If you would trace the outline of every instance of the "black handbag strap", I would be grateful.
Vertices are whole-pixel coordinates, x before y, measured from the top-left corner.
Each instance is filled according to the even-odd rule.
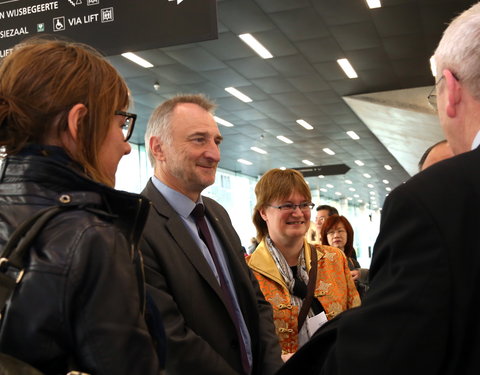
[[[1,315],[6,304],[14,290],[16,285],[21,281],[24,271],[24,256],[31,246],[35,238],[49,220],[53,217],[67,209],[72,208],[72,206],[52,206],[45,209],[41,210],[33,216],[24,222],[13,232],[0,255],[0,321]]]
[[[303,325],[306,318],[314,297],[314,292],[316,283],[317,275],[317,265],[318,261],[316,248],[311,243],[310,245],[311,253],[311,267],[309,273],[309,278],[307,288],[307,294],[303,301],[298,317],[298,332]]]

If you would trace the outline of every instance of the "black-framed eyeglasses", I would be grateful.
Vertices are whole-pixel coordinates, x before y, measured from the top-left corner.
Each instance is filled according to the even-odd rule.
[[[435,84],[429,94],[427,98],[427,99],[429,103],[432,107],[433,109],[437,110],[437,102],[436,87],[441,81],[444,77],[443,74],[442,76]]]
[[[307,211],[312,209],[315,205],[314,203],[310,202],[305,202],[298,204],[286,203],[282,205],[277,206],[273,205],[267,205],[271,207],[278,209],[282,211],[289,211],[293,212],[294,211],[298,208],[302,211]]]
[[[136,114],[117,110],[116,112],[115,110],[115,115],[123,116],[125,117],[125,121],[122,125],[122,131],[124,136],[124,140],[125,142],[129,140],[133,132],[135,123],[137,116]]]

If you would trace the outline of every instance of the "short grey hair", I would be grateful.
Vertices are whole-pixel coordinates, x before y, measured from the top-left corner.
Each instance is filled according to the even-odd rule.
[[[196,104],[213,115],[216,107],[215,103],[202,94],[178,94],[164,102],[154,110],[149,119],[145,135],[145,148],[151,164],[154,168],[155,164],[155,159],[150,149],[150,138],[157,135],[164,144],[171,144],[172,140],[171,123],[171,116],[177,104],[186,103]]]
[[[454,19],[445,30],[441,40],[435,52],[435,58],[437,75],[445,69],[451,70],[455,77],[465,85],[476,99],[480,100],[480,3],[477,3],[461,14]]]

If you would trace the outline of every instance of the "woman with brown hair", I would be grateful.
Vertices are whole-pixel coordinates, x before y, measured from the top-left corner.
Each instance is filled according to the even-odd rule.
[[[257,231],[257,238],[261,241],[254,253],[246,259],[259,283],[266,300],[272,305],[276,330],[282,349],[282,357],[287,360],[300,346],[304,344],[320,325],[345,310],[360,305],[360,300],[349,272],[345,255],[337,249],[329,246],[309,244],[304,236],[309,227],[312,205],[310,190],[300,172],[290,169],[285,170],[273,169],[264,174],[255,187],[257,202],[254,210],[253,221]]]
[[[364,269],[360,267],[353,244],[354,238],[354,232],[350,223],[346,217],[337,215],[332,215],[324,222],[321,231],[321,235],[326,244],[338,248],[344,252],[347,258],[349,267],[352,277],[355,282],[358,291],[361,297],[362,297],[368,289],[368,269]]]
[[[15,228],[40,211],[53,206],[67,206],[71,207],[49,221],[36,238],[26,257],[24,274],[1,316],[0,325],[0,351],[30,364],[46,374],[65,374],[71,370],[78,370],[96,375],[159,374],[160,368],[155,349],[144,320],[144,293],[141,267],[133,263],[138,259],[137,242],[142,231],[149,204],[142,196],[114,190],[116,168],[121,158],[131,150],[128,140],[133,130],[136,115],[125,112],[129,104],[129,94],[126,84],[113,67],[94,50],[84,45],[60,41],[32,40],[15,47],[12,53],[0,61],[0,146],[5,154],[0,173],[0,253]],[[2,262],[2,271],[6,274],[13,271],[8,263]]]

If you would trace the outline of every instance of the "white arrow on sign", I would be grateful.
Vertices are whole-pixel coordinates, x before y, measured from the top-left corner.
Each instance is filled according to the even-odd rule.
[[[177,1],[177,5],[181,3],[183,0],[168,0],[169,2],[172,1]]]

